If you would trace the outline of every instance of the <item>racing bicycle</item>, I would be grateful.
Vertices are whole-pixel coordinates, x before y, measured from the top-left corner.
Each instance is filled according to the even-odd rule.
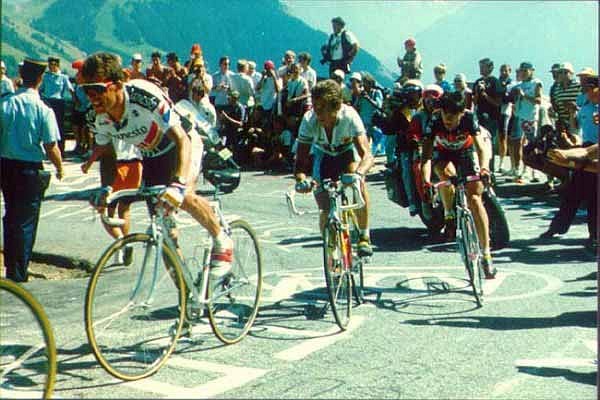
[[[248,223],[241,219],[227,220],[216,197],[210,203],[222,227],[234,240],[233,269],[221,278],[213,278],[208,271],[212,239],[209,235],[194,248],[192,257],[184,258],[174,235],[175,222],[172,209],[158,199],[166,186],[153,186],[139,189],[123,190],[109,194],[106,204],[127,198],[131,201],[145,201],[150,204],[151,214],[150,225],[145,233],[133,233],[113,242],[100,257],[90,278],[85,299],[85,324],[87,336],[95,357],[105,370],[115,377],[125,380],[137,380],[155,373],[167,360],[174,350],[181,335],[191,336],[194,326],[201,324],[206,315],[215,336],[225,344],[233,344],[244,338],[252,326],[258,313],[262,284],[262,264],[260,247],[255,233]],[[122,220],[102,216],[108,225],[122,224]],[[122,261],[114,256],[122,251]]]

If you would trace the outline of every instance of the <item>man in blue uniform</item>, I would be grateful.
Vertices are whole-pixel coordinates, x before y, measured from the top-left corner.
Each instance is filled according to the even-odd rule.
[[[49,184],[50,174],[43,172],[43,161],[46,154],[56,169],[56,177],[60,180],[63,176],[62,160],[58,144],[60,136],[54,112],[42,102],[38,92],[46,66],[45,62],[26,59],[21,70],[23,85],[17,92],[3,97],[0,103],[1,114],[0,123],[0,183],[5,205],[5,215],[3,219],[4,249],[4,261],[7,278],[20,282],[26,282],[28,278],[28,267],[36,235],[41,203],[45,191]]]

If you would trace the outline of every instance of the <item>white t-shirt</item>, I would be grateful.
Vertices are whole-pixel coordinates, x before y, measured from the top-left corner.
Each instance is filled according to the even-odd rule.
[[[518,97],[515,103],[515,108],[514,110],[515,116],[523,120],[532,121],[537,121],[539,113],[539,105],[523,99]],[[519,88],[523,91],[526,96],[535,96],[536,86],[537,88],[538,83],[541,87],[542,83],[538,78],[533,78],[528,81],[523,81],[514,87]]]
[[[311,90],[316,84],[317,80],[317,76],[316,72],[312,67],[308,66],[307,65],[307,69],[303,71],[300,75],[301,76],[308,82],[309,86],[309,90]]]
[[[351,45],[358,43],[357,39],[351,32],[346,30],[342,30],[341,32],[333,37],[330,43],[330,50],[331,60],[337,61],[342,59],[343,57],[342,40],[342,36],[345,31],[346,38]]]
[[[254,104],[254,94],[255,96],[254,84],[251,78],[247,74],[243,73],[235,73],[231,78],[231,90],[235,90],[240,93],[239,102],[243,105],[247,107],[252,107]]]
[[[338,112],[336,124],[333,129],[331,142],[329,141],[325,130],[318,121],[316,114],[314,110],[310,110],[304,114],[300,126],[297,142],[307,144],[312,144],[316,150],[319,150],[331,155],[336,155],[345,150],[352,144],[354,138],[362,135],[366,135],[366,131],[363,123],[356,110],[353,107],[343,104]]]
[[[121,121],[116,123],[106,114],[97,114],[90,123],[90,129],[95,134],[96,142],[100,145],[107,145],[117,138],[127,144],[137,146],[144,158],[151,158],[159,156],[171,150],[175,145],[165,134],[171,127],[181,125],[179,115],[172,110],[173,106],[172,102],[160,88],[151,82],[139,79],[124,83],[125,110]]]
[[[291,99],[302,95],[305,90],[310,94],[309,84],[301,75],[297,79],[293,80],[288,80],[287,85],[288,92],[287,93],[287,101],[291,100]],[[304,100],[305,104],[311,104],[311,97],[309,96],[306,100]]]
[[[277,97],[277,93],[275,89],[275,83],[273,79],[269,77],[264,80],[261,88],[260,93],[261,104],[264,110],[272,110],[276,101]],[[280,83],[281,79],[280,78],[276,78]]]
[[[231,77],[235,74],[231,71],[227,70],[225,74],[221,73],[220,71],[212,75],[213,81],[213,87],[211,91],[210,96],[214,96],[215,100],[214,102],[215,106],[224,106],[228,104],[228,91],[231,86]],[[224,86],[223,88],[219,87],[222,83]]]

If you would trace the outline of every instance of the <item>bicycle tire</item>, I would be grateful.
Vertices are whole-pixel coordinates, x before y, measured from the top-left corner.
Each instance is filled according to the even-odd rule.
[[[364,263],[362,258],[358,257],[358,254],[356,246],[360,238],[360,231],[359,229],[356,215],[352,209],[344,214],[344,219],[347,223],[349,227],[349,235],[351,240],[353,253],[352,256],[352,282],[353,292],[358,304],[364,303]]]
[[[345,264],[345,258],[342,249],[341,236],[339,232],[327,227],[324,230],[323,247],[324,271],[328,296],[331,308],[336,322],[341,330],[346,330],[350,320],[352,312],[352,286],[351,267]]]
[[[48,399],[52,397],[53,392],[56,380],[57,368],[57,356],[55,340],[53,330],[48,318],[42,306],[33,296],[30,292],[10,280],[0,279],[0,292],[4,291],[13,295],[29,309],[42,332],[45,355],[47,359],[46,367],[44,371],[44,378],[40,398]],[[3,323],[3,331],[11,331],[11,324],[14,320],[12,315],[6,315],[15,311],[16,307],[5,307],[13,303],[4,296],[0,304],[0,319]],[[0,384],[4,385],[6,376],[12,377],[12,373],[16,368],[8,368],[3,364],[0,375]],[[8,335],[4,334],[0,340],[0,354],[5,355],[8,347],[17,347],[19,343],[10,346],[1,344],[7,339]],[[29,354],[34,358],[39,352],[39,344],[37,350],[29,350],[21,349],[22,354],[18,361],[22,361],[22,357]],[[16,390],[20,396],[25,395],[31,398],[33,394],[28,389],[27,393],[22,393],[21,390]],[[3,388],[2,393],[2,398],[10,398],[7,388]],[[36,357],[33,363],[37,369],[39,362]],[[27,376],[30,385],[34,380]],[[32,331],[31,326],[28,326],[28,331]],[[27,344],[20,347],[28,347],[31,345]],[[22,317],[22,315],[18,316],[14,314],[14,317]],[[10,335],[11,340],[14,335]],[[13,379],[18,381],[18,377]]]
[[[477,305],[481,307],[483,303],[483,272],[481,264],[481,258],[478,238],[473,217],[469,212],[463,212],[463,214],[460,222],[462,235],[463,248],[465,252],[463,258],[468,275],[473,294],[476,300]]]
[[[234,242],[234,250],[232,271],[223,278],[215,282],[210,277],[207,294],[209,322],[214,333],[220,341],[226,344],[235,344],[245,337],[256,319],[259,309],[262,286],[262,262],[260,246],[256,234],[247,222],[240,220],[236,220],[230,223],[231,235]]]
[[[152,236],[144,233],[136,233],[117,240],[107,248],[97,263],[87,287],[85,303],[85,324],[88,340],[96,359],[107,372],[116,378],[129,381],[141,379],[152,375],[162,367],[174,350],[185,320],[186,301],[185,288],[180,262],[176,254],[163,243],[162,250],[162,257],[157,257],[157,245]],[[130,265],[112,263],[117,252],[127,246],[133,250]],[[161,263],[154,276],[154,260]],[[125,300],[118,298],[124,294]]]
[[[487,213],[489,221],[490,245],[492,250],[497,250],[507,247],[510,241],[510,231],[508,221],[501,205],[494,193],[488,189],[483,192],[482,197],[483,203]]]

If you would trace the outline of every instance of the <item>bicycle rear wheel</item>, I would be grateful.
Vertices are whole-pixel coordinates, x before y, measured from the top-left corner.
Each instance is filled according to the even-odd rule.
[[[474,297],[478,306],[482,306],[483,300],[483,272],[481,264],[481,255],[477,233],[473,217],[470,213],[464,212],[460,222],[461,226],[460,232],[462,236],[460,240],[463,253],[463,258],[468,275],[469,281],[471,285]]]
[[[51,398],[55,383],[57,369],[55,340],[50,323],[42,307],[28,291],[12,281],[0,279],[0,322],[3,333],[0,337],[0,391],[3,399],[22,398]]]
[[[232,269],[226,276],[216,281],[209,280],[208,291],[208,315],[210,324],[215,335],[225,344],[232,344],[237,342],[247,335],[255,320],[258,312],[262,287],[262,262],[260,248],[256,235],[248,223],[242,220],[237,220],[230,223],[231,234],[234,244],[234,249]]]
[[[324,231],[323,245],[324,271],[328,295],[332,311],[336,322],[341,329],[346,330],[351,317],[352,307],[352,286],[351,265],[347,264],[348,257],[345,252],[351,252],[350,248],[343,250],[340,233],[330,228],[326,227]]]
[[[85,323],[88,339],[97,360],[111,375],[124,380],[137,380],[155,373],[166,361],[175,348],[184,320],[186,298],[183,294],[185,286],[179,261],[170,248],[163,244],[161,257],[157,252],[158,246],[151,235],[136,233],[116,241],[107,249],[98,262],[88,284],[85,306]],[[127,248],[124,262],[115,262],[119,251]]]

